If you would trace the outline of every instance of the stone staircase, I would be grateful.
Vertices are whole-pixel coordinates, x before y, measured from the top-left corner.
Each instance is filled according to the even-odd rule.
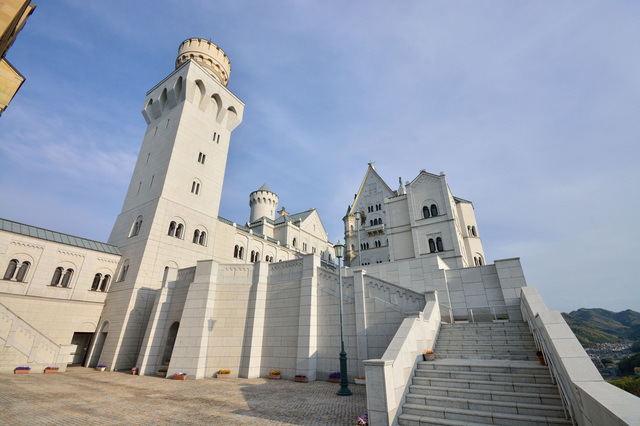
[[[400,425],[462,425],[485,424],[516,425],[572,425],[566,418],[557,387],[552,381],[548,368],[539,364],[536,355],[536,347],[526,323],[501,323],[442,324],[435,350],[437,360],[430,362],[420,361],[398,420]]]

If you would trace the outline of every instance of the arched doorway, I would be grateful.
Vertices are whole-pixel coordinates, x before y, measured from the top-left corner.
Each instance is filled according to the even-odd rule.
[[[168,333],[163,354],[162,360],[165,361],[171,358],[175,343],[179,327],[179,322],[174,322],[171,326]]]

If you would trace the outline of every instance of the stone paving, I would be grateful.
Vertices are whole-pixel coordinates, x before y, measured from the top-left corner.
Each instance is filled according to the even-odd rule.
[[[80,367],[68,369],[65,373],[48,374],[0,375],[0,424],[15,425],[51,424],[59,425],[116,424],[216,424],[237,425],[254,424],[277,425],[355,425],[359,416],[366,412],[365,386],[350,384],[353,395],[346,397],[336,396],[339,385],[322,381],[302,383],[287,380],[249,379],[209,379],[180,381],[150,376],[137,376],[116,372],[101,372]]]

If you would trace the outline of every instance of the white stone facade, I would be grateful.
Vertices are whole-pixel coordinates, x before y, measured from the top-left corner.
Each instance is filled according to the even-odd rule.
[[[111,371],[139,367],[142,374],[154,374],[160,369],[187,372],[190,379],[212,376],[220,368],[240,377],[266,376],[270,370],[280,370],[286,380],[303,373],[313,381],[337,370],[340,341],[338,274],[334,250],[316,209],[290,214],[283,207],[276,213],[280,199],[266,184],[250,194],[249,221],[242,225],[217,216],[232,130],[242,122],[244,104],[226,88],[231,67],[225,54],[211,42],[192,38],[181,45],[175,71],[148,92],[141,112],[148,126],[120,215],[116,220],[108,244],[90,248],[62,240],[52,242],[37,234],[32,237],[5,227],[0,233],[0,255],[8,268],[12,260],[31,262],[24,283],[10,277],[0,281],[0,304],[6,308],[5,318],[23,318],[22,328],[31,328],[63,349],[78,331],[92,335],[83,365],[106,364]],[[472,315],[520,317],[519,309],[511,309],[519,288],[526,285],[518,259],[497,262],[486,266],[471,202],[452,196],[444,176],[421,171],[415,179],[392,191],[370,164],[355,200],[344,219],[348,266],[343,271],[345,346],[349,359],[350,378],[364,374],[364,360],[381,357],[404,320],[422,310],[437,291],[443,319],[464,319]],[[9,335],[17,326],[5,319],[0,366],[7,370],[12,363],[29,363],[29,356],[11,349]],[[67,286],[50,285],[56,267],[75,270]],[[96,275],[111,277],[108,286],[93,288]],[[362,212],[361,223],[354,222],[357,211]]]

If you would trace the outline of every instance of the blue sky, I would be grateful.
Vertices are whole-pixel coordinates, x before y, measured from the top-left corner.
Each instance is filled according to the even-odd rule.
[[[225,51],[233,64],[228,88],[246,103],[243,123],[233,132],[220,214],[241,224],[249,219],[248,194],[266,182],[290,213],[317,207],[332,242],[343,238],[341,220],[359,186],[370,160],[391,187],[415,177],[422,168],[434,173],[445,172],[454,195],[473,201],[487,260],[521,257],[528,285],[537,287],[550,309],[568,311],[583,307],[640,310],[638,279],[640,229],[630,213],[640,210],[640,143],[640,1],[537,2],[489,1],[434,2],[330,1],[121,1],[99,2],[43,0],[38,6],[6,58],[28,79],[0,119],[0,217],[106,242],[122,204],[146,126],[140,111],[147,91],[172,71],[179,44],[190,36],[210,39]]]

